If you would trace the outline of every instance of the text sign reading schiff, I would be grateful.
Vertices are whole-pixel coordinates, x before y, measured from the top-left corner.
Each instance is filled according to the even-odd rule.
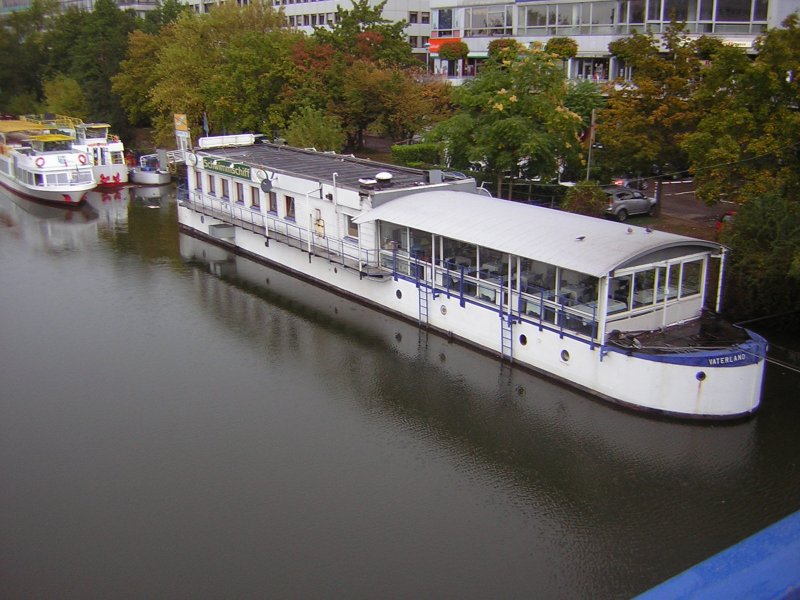
[[[223,174],[245,179],[250,180],[251,178],[251,167],[244,164],[229,162],[230,161],[215,160],[211,158],[205,157],[203,159],[203,168],[210,171],[214,171]]]

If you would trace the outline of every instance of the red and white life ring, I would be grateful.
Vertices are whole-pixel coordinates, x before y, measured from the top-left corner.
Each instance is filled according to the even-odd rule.
[[[41,168],[42,167],[43,167],[45,163],[45,159],[42,157],[38,157],[35,161],[36,166]]]
[[[78,157],[79,162],[83,165],[87,164],[87,159],[86,155],[82,154],[79,154]]]

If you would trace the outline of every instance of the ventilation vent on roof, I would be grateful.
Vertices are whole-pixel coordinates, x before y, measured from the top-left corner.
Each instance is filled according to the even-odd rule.
[[[367,188],[369,189],[374,188],[377,183],[377,180],[369,178],[360,178],[358,181],[361,186],[362,187]]]
[[[392,174],[388,172],[383,171],[376,174],[375,179],[379,184],[383,186],[387,186],[391,185],[392,181]]]

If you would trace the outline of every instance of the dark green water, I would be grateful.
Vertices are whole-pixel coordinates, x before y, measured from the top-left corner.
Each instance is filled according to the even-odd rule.
[[[115,196],[92,195],[90,207],[76,213],[44,208],[0,194],[0,592],[2,598],[626,598],[646,589],[800,508],[800,378],[788,370],[769,367],[762,410],[751,420],[725,425],[675,423],[620,410],[442,339],[179,233],[171,193],[149,199],[127,190]]]

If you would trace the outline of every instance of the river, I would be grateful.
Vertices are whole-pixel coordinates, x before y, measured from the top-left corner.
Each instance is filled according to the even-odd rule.
[[[178,232],[173,187],[94,193],[81,211],[46,208],[0,193],[0,595],[4,598],[364,598],[626,598],[647,589],[800,508],[800,403],[795,372],[769,365],[761,410],[752,419],[724,424],[674,422],[623,410],[489,357]]]

